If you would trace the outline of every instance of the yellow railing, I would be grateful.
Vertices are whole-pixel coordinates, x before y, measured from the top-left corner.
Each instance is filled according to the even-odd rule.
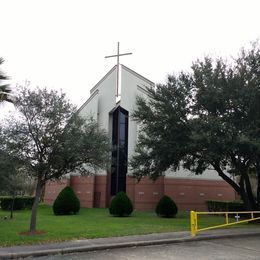
[[[255,217],[254,213],[255,214],[260,214],[260,211],[253,211],[233,212],[201,212],[191,211],[190,214],[190,218],[191,234],[192,236],[196,236],[197,232],[202,231],[218,228],[229,226],[252,221],[260,219],[260,217]],[[221,215],[225,216],[225,224],[222,224],[199,229],[198,226],[198,215]],[[239,221],[240,215],[242,215],[244,214],[250,214],[251,218],[240,220]],[[229,217],[229,215],[234,215],[234,216],[236,220],[232,222],[230,222]]]

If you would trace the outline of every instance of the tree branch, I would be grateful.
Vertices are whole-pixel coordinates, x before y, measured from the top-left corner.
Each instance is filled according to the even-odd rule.
[[[238,193],[241,194],[241,191],[240,186],[224,173],[221,168],[219,162],[215,162],[211,163],[214,168],[218,173],[220,177],[224,180],[230,185],[231,185],[234,190]]]

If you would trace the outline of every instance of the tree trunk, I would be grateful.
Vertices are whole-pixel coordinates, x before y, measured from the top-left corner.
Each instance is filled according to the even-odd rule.
[[[256,164],[257,176],[257,209],[260,210],[260,164],[258,160]]]
[[[244,163],[240,162],[236,167],[240,174],[241,178],[240,177],[241,183],[240,185],[244,194],[244,198],[243,200],[246,204],[247,211],[248,210],[255,210],[256,208],[256,202],[253,194],[250,180],[248,175],[249,165],[251,164],[247,163]]]
[[[32,234],[36,232],[36,224],[37,210],[42,190],[42,183],[40,179],[38,179],[37,182],[35,197],[32,208],[31,216],[30,227],[30,233],[32,233]]]
[[[252,206],[250,200],[246,191],[245,186],[244,176],[242,175],[241,175],[239,183],[240,185],[241,191],[240,195],[241,195],[242,202],[243,201],[247,211],[252,210]]]
[[[256,205],[254,197],[252,192],[251,185],[247,172],[243,169],[238,169],[240,173],[240,178],[239,185],[236,183],[223,172],[220,167],[218,162],[215,162],[212,164],[214,168],[218,173],[220,177],[224,180],[240,195],[243,202],[247,210],[254,210]],[[246,187],[245,189],[245,185],[246,183]],[[244,172],[242,172],[243,170],[244,170]]]
[[[243,176],[240,176],[239,184],[241,192],[240,193],[241,198],[244,203],[244,204],[247,210],[248,206],[248,201],[245,190],[244,185],[244,180]]]
[[[40,202],[44,202],[45,192],[45,183],[42,188],[42,190],[40,198]]]
[[[221,169],[219,165],[219,163],[215,162],[216,163],[212,163],[212,164],[214,168],[218,173],[220,177],[230,185],[236,192],[240,194],[241,193],[241,189],[240,189],[239,185],[226,175]]]
[[[251,185],[247,171],[247,170],[242,174],[244,174],[244,178],[246,187],[246,191],[249,202],[249,209],[251,210],[255,210],[256,208],[256,202],[253,194]]]
[[[15,194],[13,194],[12,199],[11,210],[10,215],[10,219],[13,219],[13,211],[15,200]]]

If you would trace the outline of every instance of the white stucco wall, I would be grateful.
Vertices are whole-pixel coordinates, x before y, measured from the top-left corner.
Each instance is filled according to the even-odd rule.
[[[116,104],[116,65],[91,89],[91,96],[82,106],[79,110],[80,115],[86,118],[91,116],[96,119],[101,128],[105,129],[108,133],[110,138],[112,137],[112,131],[111,127],[112,119],[109,114],[118,104],[129,112],[128,150],[128,160],[133,156],[136,143],[138,136],[138,124],[132,120],[131,116],[136,104],[136,97],[139,96],[146,98],[145,88],[149,86],[154,86],[154,83],[137,73],[123,65],[121,65],[121,97],[119,103]],[[207,179],[216,180],[221,179],[215,171],[211,169],[207,170],[201,175],[197,175],[181,168],[175,172],[168,170],[165,175],[169,178]],[[103,170],[101,174],[106,174]]]
[[[120,106],[129,111],[129,120],[128,143],[128,158],[130,159],[134,153],[138,132],[138,127],[136,122],[132,120],[131,115],[134,109],[135,109],[136,101],[136,97],[138,96],[142,96],[144,95],[142,89],[143,88],[144,90],[146,86],[154,86],[154,83],[145,78],[128,68],[123,65],[122,64],[121,71],[121,97]]]
[[[222,179],[214,169],[210,168],[204,171],[204,173],[200,175],[198,175],[188,170],[182,168],[184,167],[179,167],[181,168],[176,171],[174,171],[168,170],[165,174],[165,176],[169,178],[182,178],[191,179],[195,179],[218,180],[222,180]]]
[[[101,83],[97,86],[99,91],[98,113],[98,122],[101,128],[106,129],[104,130],[109,131],[109,112],[111,112],[116,105],[116,68],[115,66]]]
[[[116,103],[116,65],[91,89],[91,95],[89,99],[83,105],[79,110],[80,115],[84,116],[85,118],[92,115],[97,121],[101,129],[105,129],[108,133],[109,129],[109,112],[115,107]]]
[[[99,96],[99,92],[97,89],[90,97],[82,106],[78,111],[80,116],[86,119],[87,119],[90,117],[97,121],[98,119],[98,106]]]
[[[82,105],[78,111],[80,115],[84,118],[88,118],[92,116],[98,123],[100,127],[108,132],[109,138],[112,138],[111,127],[109,120],[109,114],[113,109],[116,105],[116,66],[115,66],[91,89],[89,99]],[[101,170],[96,173],[96,175],[105,175],[108,173],[104,170]]]

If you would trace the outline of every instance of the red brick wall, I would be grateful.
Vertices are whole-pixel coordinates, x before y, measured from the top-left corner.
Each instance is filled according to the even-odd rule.
[[[164,190],[165,194],[171,197],[175,202],[180,210],[207,210],[205,202],[207,200],[235,200],[235,192],[225,181],[205,180],[176,179],[172,178],[165,178],[164,183],[165,183]]]
[[[94,207],[101,208],[103,208],[107,206],[107,176],[95,176],[95,180],[94,195],[94,201],[93,203]]]
[[[184,179],[170,178],[161,177],[156,181],[154,182],[147,177],[142,178],[140,182],[128,176],[127,179],[126,192],[133,203],[134,208],[146,210],[149,209],[155,209],[156,204],[164,194],[170,196],[176,203],[180,211],[181,210],[207,210],[205,202],[207,200],[232,200],[236,199],[234,190],[224,181]],[[81,207],[108,207],[110,200],[110,194],[109,175],[105,176],[71,176],[71,180],[65,180],[54,182],[48,182],[46,186],[44,201],[47,204],[51,205],[61,190],[66,186],[71,186],[81,202]]]
[[[161,177],[156,181],[154,182],[147,177],[143,178],[139,183],[131,177],[127,177],[127,193],[129,197],[133,203],[136,209],[155,209],[156,205],[159,200],[164,194],[169,196],[175,201],[177,205],[180,210],[207,210],[206,204],[206,200],[235,200],[235,193],[231,187],[225,182],[220,180],[219,181],[211,180],[199,180],[168,178]]]
[[[62,189],[66,187],[66,186],[70,186],[70,180],[68,179],[62,179],[64,180],[54,181],[50,181],[46,183],[45,188],[44,199],[44,203],[48,205],[52,205],[54,201]]]
[[[136,180],[134,178],[127,176],[126,181],[126,192],[131,201],[132,201],[133,205],[135,205],[135,188]]]
[[[128,176],[127,182],[127,193],[133,202],[135,208],[137,209],[141,209],[145,210],[150,209],[154,209],[157,203],[162,196],[164,192],[164,178],[162,177],[155,181],[153,181],[147,177],[142,178],[140,182],[138,182],[132,178]],[[130,187],[128,187],[129,184]]]
[[[79,199],[82,207],[93,208],[94,192],[95,176],[71,176],[71,178],[70,185]]]

